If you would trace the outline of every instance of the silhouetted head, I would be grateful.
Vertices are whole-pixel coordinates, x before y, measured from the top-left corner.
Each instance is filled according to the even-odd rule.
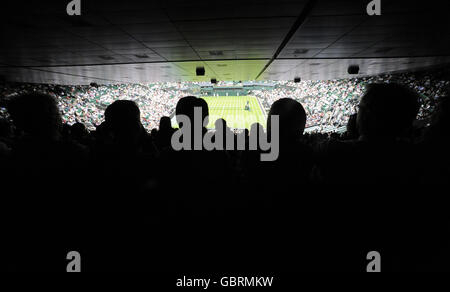
[[[357,139],[359,136],[357,126],[357,114],[354,114],[349,117],[349,118],[346,129],[347,133],[346,134],[348,139]]]
[[[61,115],[58,108],[56,100],[52,96],[41,93],[30,93],[17,96],[10,100],[7,107],[11,117],[16,127],[17,128],[32,136],[49,139],[55,139],[59,138],[62,127],[62,122]]]
[[[360,135],[368,137],[399,137],[409,129],[417,115],[419,108],[419,96],[409,89],[398,84],[370,84],[360,102],[360,108],[357,117],[357,121],[358,131]]]
[[[105,112],[105,122],[112,133],[115,137],[116,140],[120,140],[123,142],[136,142],[142,133],[143,129],[140,118],[140,111],[138,106],[134,101],[124,100],[118,100],[108,106]]]
[[[302,105],[298,102],[290,98],[284,98],[276,101],[272,106],[269,112],[267,124],[267,130],[270,138],[271,136],[271,116],[279,116],[279,127],[280,139],[285,140],[298,139],[303,133],[305,128],[306,122],[306,113]]]
[[[71,130],[71,135],[75,138],[81,138],[87,135],[88,133],[88,131],[85,125],[82,123],[77,122],[71,126],[70,132]]]
[[[163,116],[160,120],[159,130],[162,131],[168,131],[172,130],[171,119],[169,117],[165,116]]]
[[[180,99],[177,104],[176,109],[176,116],[183,115],[187,116],[190,119],[192,127],[194,124],[194,109],[197,108],[201,108],[202,112],[201,122],[202,121],[209,116],[209,111],[208,106],[205,100],[192,96],[188,96]],[[178,117],[177,116],[177,121],[180,125],[180,121]],[[180,127],[182,126],[181,124]]]

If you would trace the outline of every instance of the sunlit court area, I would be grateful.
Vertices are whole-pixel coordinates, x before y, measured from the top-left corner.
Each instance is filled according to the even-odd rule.
[[[212,1],[198,0],[98,0],[44,0],[3,2],[0,23],[0,226],[4,245],[0,269],[15,272],[38,271],[65,272],[147,272],[167,290],[181,287],[208,288],[238,286],[277,286],[293,282],[298,291],[300,280],[281,273],[320,272],[450,272],[450,221],[447,196],[450,180],[450,34],[449,1],[373,0],[243,0]],[[257,280],[269,276],[270,281]]]
[[[209,112],[208,120],[209,122],[206,128],[212,130],[216,128],[216,120],[225,120],[227,127],[236,131],[249,130],[253,124],[258,124],[265,128],[266,126],[267,115],[264,109],[256,97],[252,96],[247,96],[202,96],[201,98],[207,102],[208,106],[208,114]],[[171,120],[172,127],[179,128],[175,114]]]
[[[209,123],[208,128],[214,128],[216,120],[221,119],[227,121],[227,126],[233,129],[250,129],[252,124],[259,123],[265,127],[266,117],[257,99],[252,96],[228,96],[226,97],[201,97],[208,103],[209,111]],[[247,104],[248,104],[248,108],[246,109]]]

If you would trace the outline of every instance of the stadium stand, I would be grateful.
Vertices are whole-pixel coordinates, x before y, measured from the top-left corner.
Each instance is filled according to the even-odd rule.
[[[450,271],[450,223],[447,188],[450,182],[449,61],[450,40],[446,12],[440,5],[419,6],[409,1],[386,1],[382,17],[368,17],[360,1],[346,1],[341,5],[334,0],[277,1],[229,1],[218,8],[203,1],[158,1],[109,1],[106,8],[94,1],[84,1],[82,16],[70,18],[55,5],[11,3],[11,13],[5,13],[0,34],[5,41],[0,48],[0,148],[1,221],[3,242],[2,271],[65,271],[68,251],[78,251],[82,257],[82,271],[149,271],[153,272],[238,271],[242,273],[285,271],[366,271],[368,251],[380,251],[383,271]],[[190,136],[226,145],[233,138],[230,149],[209,149]],[[208,123],[190,126],[185,137],[186,116],[192,122],[197,108]],[[266,144],[277,145],[277,159],[263,162],[261,157],[272,151]],[[350,64],[359,64],[359,75],[350,77],[346,70]],[[174,136],[190,149],[174,149]],[[205,69],[204,76],[195,76],[197,66]],[[243,137],[244,149],[238,149],[238,137]]]

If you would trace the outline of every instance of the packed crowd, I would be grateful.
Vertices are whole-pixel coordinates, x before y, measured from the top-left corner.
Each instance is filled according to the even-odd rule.
[[[264,107],[269,109],[274,102],[282,98],[292,98],[302,103],[304,106],[308,116],[307,123],[307,128],[315,126],[330,126],[337,128],[346,125],[349,116],[355,113],[355,105],[359,102],[359,98],[364,91],[364,86],[353,78],[352,80],[322,81],[303,81],[299,83],[290,82],[276,85],[274,89],[269,91],[257,90],[253,91],[253,94],[261,99]]]
[[[62,114],[63,122],[72,125],[79,122],[85,124],[88,129],[93,130],[104,121],[104,111],[108,105],[112,104],[115,100],[122,99],[134,101],[139,105],[142,113],[142,122],[145,128],[149,130],[157,127],[162,116],[169,116],[174,110],[175,106],[180,98],[187,95],[192,92],[183,84],[177,83],[159,83],[157,84],[124,84],[93,86],[69,86],[21,84],[17,87],[13,85],[3,87],[0,92],[4,96],[8,96],[15,95],[26,92],[41,92],[49,94],[57,98],[59,107]]]
[[[261,100],[261,104],[267,111],[276,100],[288,97],[296,100],[303,104],[307,113],[307,120],[306,127],[317,132],[334,132],[345,127],[350,116],[356,113],[357,106],[367,84],[379,82],[385,83],[394,82],[407,85],[421,95],[421,106],[418,116],[418,120],[427,120],[435,108],[437,99],[445,95],[450,84],[448,80],[442,80],[441,74],[433,73],[408,73],[361,78],[323,81],[302,81],[298,83],[283,81],[270,81],[271,87],[249,92]],[[4,85],[0,87],[0,96],[15,95],[26,92],[42,92],[47,93],[57,98],[64,122],[70,125],[79,122],[85,124],[88,129],[92,130],[104,121],[103,111],[110,104],[116,100],[123,99],[135,101],[141,109],[143,126],[148,130],[156,129],[162,116],[169,116],[174,112],[175,106],[181,97],[198,93],[201,83],[176,83],[102,85],[100,86],[68,86],[24,84]],[[5,115],[5,111],[0,108],[0,115]]]
[[[366,84],[377,83],[387,83],[394,82],[406,85],[420,94],[421,101],[421,105],[418,116],[418,120],[428,120],[436,105],[436,101],[441,97],[446,95],[450,82],[448,80],[442,80],[433,74],[413,73],[404,73],[392,75],[383,75],[371,77],[339,80],[321,81],[302,81],[298,83],[290,82],[276,82],[275,90],[256,90],[252,93],[261,99],[263,106],[268,110],[276,100],[283,98],[292,98],[303,104],[307,113],[308,117],[306,124],[307,128],[312,127],[319,129],[330,129],[333,131],[346,125],[350,116],[356,113],[359,101],[365,91]]]
[[[140,84],[124,84],[84,88],[72,93],[68,96],[63,96],[59,98],[59,106],[63,113],[64,121],[69,124],[73,124],[77,122],[81,122],[88,125],[89,128],[93,128],[104,121],[103,110],[109,105],[119,98],[136,102],[140,107],[142,114],[142,124],[149,130],[157,127],[161,116],[169,116],[173,111],[177,102],[181,97],[186,95],[186,92],[181,90],[177,84],[169,83],[163,83],[161,84],[142,85]]]

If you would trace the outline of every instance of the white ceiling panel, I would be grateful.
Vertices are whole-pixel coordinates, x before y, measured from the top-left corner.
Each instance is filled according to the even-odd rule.
[[[346,65],[358,61],[362,69],[360,74],[372,74],[425,67],[445,64],[450,51],[450,21],[443,3],[448,1],[429,0],[425,3],[405,0],[382,1],[382,15],[371,17],[365,11],[369,1],[353,0],[231,0],[223,2],[212,2],[208,0],[122,1],[114,0],[83,1],[81,16],[67,17],[65,10],[67,2],[42,0],[25,4],[12,0],[2,6],[3,16],[0,20],[0,73],[5,79],[38,82],[87,84],[96,79],[97,83],[194,80],[240,80],[293,78],[298,75],[304,78],[328,79],[345,76]],[[195,66],[205,66],[206,76],[196,77]]]

